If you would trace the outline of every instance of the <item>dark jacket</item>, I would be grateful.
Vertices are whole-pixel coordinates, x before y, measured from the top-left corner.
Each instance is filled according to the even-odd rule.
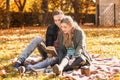
[[[54,46],[54,42],[57,38],[59,27],[57,25],[53,24],[49,26],[48,27],[46,33],[46,46]]]

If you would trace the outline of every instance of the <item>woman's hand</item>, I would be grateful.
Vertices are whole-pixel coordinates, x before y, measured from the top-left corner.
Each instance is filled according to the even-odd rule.
[[[70,59],[68,63],[70,66],[75,60],[75,58],[71,59]]]

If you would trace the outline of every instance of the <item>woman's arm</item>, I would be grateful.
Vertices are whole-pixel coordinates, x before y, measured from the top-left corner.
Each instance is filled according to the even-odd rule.
[[[75,50],[76,48],[75,52],[75,56],[73,57],[77,57],[81,56],[82,49],[86,46],[85,40],[85,36],[84,32],[80,29],[81,30],[76,30],[75,34],[74,35],[75,40],[74,38],[74,40]]]
[[[58,37],[58,54],[59,62],[61,62],[64,57],[65,57],[67,52],[65,46],[63,46],[63,34],[62,31]]]

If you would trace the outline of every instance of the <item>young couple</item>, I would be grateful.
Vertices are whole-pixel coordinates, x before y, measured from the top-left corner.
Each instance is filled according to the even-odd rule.
[[[38,69],[47,68],[48,66],[52,66],[53,68],[53,72],[57,74],[55,75],[59,75],[62,74],[63,70],[75,69],[73,68],[77,67],[79,68],[86,65],[90,66],[90,62],[91,60],[89,54],[86,53],[86,48],[85,50],[86,45],[85,40],[85,35],[83,31],[78,25],[77,23],[73,21],[73,20],[70,16],[64,15],[62,11],[60,10],[58,10],[54,12],[53,13],[54,24],[50,25],[47,30],[46,35],[46,41],[45,41],[40,37],[35,37],[31,42],[25,49],[19,57],[17,61],[14,66],[15,69],[18,70],[21,68],[24,68],[25,71],[34,69]],[[28,57],[34,50],[35,48],[39,48],[38,49],[41,54],[43,58],[42,58],[43,60],[33,65],[30,65],[24,66],[24,62]],[[47,47],[48,46],[53,46],[55,47],[58,54],[57,56],[53,56],[52,54],[48,53],[45,52],[42,47],[41,43],[45,43]]]

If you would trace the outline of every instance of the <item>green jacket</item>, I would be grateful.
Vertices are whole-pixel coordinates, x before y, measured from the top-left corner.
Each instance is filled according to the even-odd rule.
[[[76,57],[84,56],[90,64],[91,60],[91,59],[88,53],[85,48],[86,45],[85,40],[85,35],[83,31],[84,30],[79,29],[75,29],[73,35],[73,42],[75,50],[75,55],[73,57],[77,58]],[[67,54],[67,51],[64,45],[63,44],[63,33],[61,33],[58,37],[58,49],[60,53],[58,54]],[[63,55],[62,57],[64,57]],[[59,56],[58,55],[58,57],[59,57]],[[61,56],[60,55],[60,57],[61,57]]]

